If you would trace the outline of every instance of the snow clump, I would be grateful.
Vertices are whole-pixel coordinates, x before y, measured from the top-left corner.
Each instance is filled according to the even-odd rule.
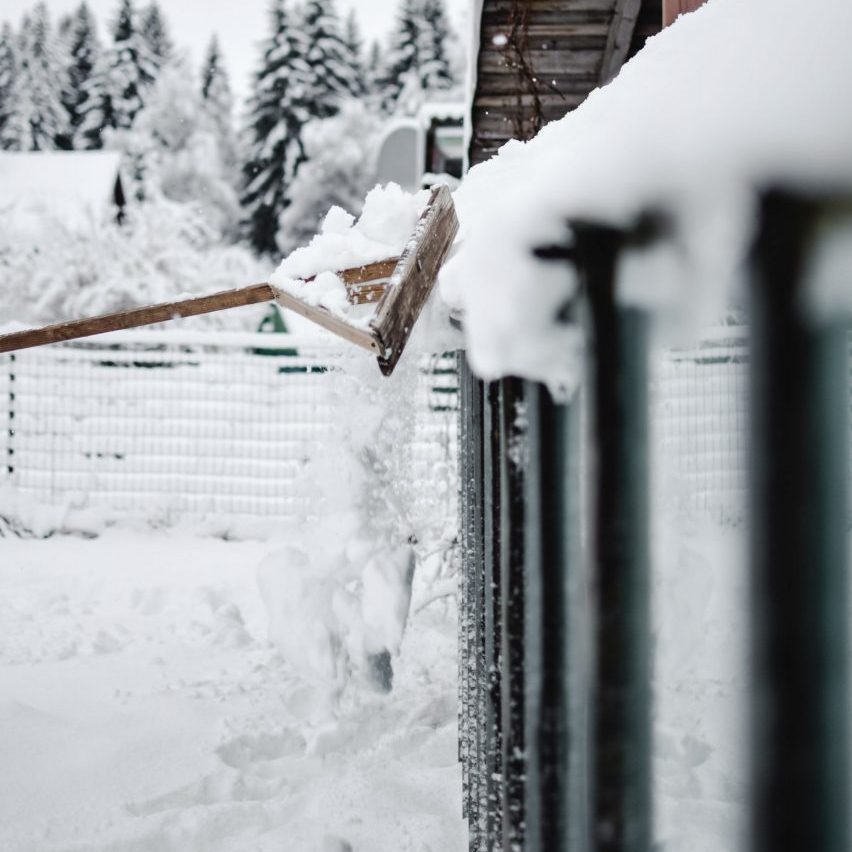
[[[619,294],[624,302],[657,311],[667,295],[678,326],[687,321],[695,329],[719,316],[739,287],[739,274],[753,229],[758,190],[772,184],[832,191],[852,186],[852,112],[836,108],[850,93],[852,54],[846,42],[852,27],[852,5],[846,0],[825,0],[816,15],[811,5],[775,0],[713,0],[652,38],[609,85],[592,93],[580,107],[547,126],[530,142],[509,141],[494,159],[472,168],[455,197],[461,225],[461,244],[442,274],[442,296],[463,315],[471,366],[486,380],[513,374],[555,385],[572,383],[579,368],[577,330],[559,319],[578,285],[568,264],[538,261],[532,254],[534,247],[571,241],[568,222],[574,217],[627,227],[645,210],[670,213],[677,229],[666,256],[630,263],[629,281]],[[836,288],[826,284],[828,311],[838,303]],[[852,300],[846,287],[846,310]]]
[[[346,317],[349,309],[344,283],[334,272],[396,257],[401,254],[428,200],[429,192],[407,193],[394,183],[377,186],[368,193],[360,216],[357,220],[340,207],[332,207],[323,221],[320,231],[309,244],[296,250],[283,260],[269,280],[272,285],[288,292],[308,304],[324,307],[332,313]]]

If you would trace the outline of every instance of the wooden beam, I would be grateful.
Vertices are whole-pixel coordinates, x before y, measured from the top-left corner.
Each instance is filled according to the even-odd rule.
[[[342,338],[377,355],[381,355],[381,349],[370,331],[356,327],[332,314],[324,308],[307,304],[286,291],[273,287],[274,299],[283,307],[289,309]]]
[[[121,312],[51,325],[37,329],[32,329],[0,336],[0,353],[13,351],[86,337],[108,332],[168,321],[176,317],[186,317],[209,313],[225,309],[270,301],[274,299],[274,293],[269,284],[263,283],[201,297],[137,308]]]
[[[132,309],[126,311],[55,324],[0,336],[0,353],[13,351],[77,339],[109,332],[165,322],[178,317],[195,316],[232,308],[276,300],[283,305],[285,301],[278,290],[264,283],[199,297]],[[362,304],[380,301],[388,279],[397,267],[399,258],[391,258],[340,271],[336,273],[345,283],[350,304]],[[336,318],[323,309],[305,305],[288,295],[286,307],[355,343],[378,353],[378,347],[372,340],[368,332],[355,328]]]
[[[412,239],[405,249],[371,323],[374,337],[380,348],[379,366],[384,375],[390,375],[399,359],[413,327],[434,286],[440,269],[456,236],[459,225],[450,191],[444,184],[433,188],[430,199],[419,220]]]
[[[600,77],[600,84],[604,85],[612,80],[618,74],[627,56],[643,0],[616,0],[608,38],[601,66]]]

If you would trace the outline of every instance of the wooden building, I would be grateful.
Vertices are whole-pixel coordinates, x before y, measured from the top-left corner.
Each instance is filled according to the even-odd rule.
[[[642,48],[646,40],[663,28],[663,3],[670,17],[698,4],[698,0],[483,0],[479,26],[479,46],[471,118],[471,139],[468,153],[470,166],[488,159],[510,139],[530,139],[542,126],[577,107],[594,89],[614,78],[624,63]]]

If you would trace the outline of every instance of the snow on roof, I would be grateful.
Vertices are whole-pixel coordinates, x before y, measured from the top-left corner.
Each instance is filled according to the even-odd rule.
[[[455,120],[462,121],[468,111],[468,108],[464,101],[429,101],[423,104],[418,112],[418,120],[422,126],[428,129],[433,121]]]
[[[98,218],[111,209],[116,180],[119,176],[121,155],[112,151],[51,151],[47,152],[0,152],[0,215],[8,225],[28,230],[38,215],[55,216],[72,227],[93,217]]]
[[[852,4],[847,0],[825,0],[816,7],[796,0],[713,0],[653,38],[610,85],[596,91],[576,110],[546,127],[530,143],[510,142],[491,160],[472,169],[454,197],[461,221],[461,244],[442,277],[442,296],[463,312],[471,364],[485,378],[516,374],[558,385],[570,381],[577,366],[570,353],[578,348],[577,330],[553,321],[573,286],[565,265],[536,261],[529,251],[535,246],[567,239],[566,220],[573,215],[624,224],[647,206],[662,206],[676,214],[680,252],[658,257],[641,272],[637,263],[622,296],[645,303],[660,299],[666,290],[684,302],[716,308],[726,299],[749,238],[756,189],[771,182],[830,188],[852,185],[852,112],[844,107],[852,94]]]

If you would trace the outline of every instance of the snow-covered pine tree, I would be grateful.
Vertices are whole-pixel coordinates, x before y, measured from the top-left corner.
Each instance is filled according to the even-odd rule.
[[[211,38],[203,63],[202,72],[202,83],[201,94],[205,101],[216,111],[230,113],[233,106],[233,101],[228,76],[224,65],[223,58],[217,36],[214,34]]]
[[[334,0],[307,0],[304,6],[303,30],[309,47],[305,58],[311,72],[311,89],[309,97],[309,107],[313,116],[320,119],[329,117],[337,113],[343,98],[360,95],[358,74],[354,66],[352,53],[343,36]]]
[[[16,108],[17,93],[15,84],[17,75],[17,52],[15,35],[9,22],[4,22],[0,31],[0,149],[13,146],[4,144],[4,129]]]
[[[147,44],[150,58],[158,69],[173,55],[174,46],[168,31],[168,27],[165,18],[157,0],[152,0],[142,12],[140,18],[140,31]]]
[[[61,99],[66,77],[57,42],[52,29],[46,4],[42,2],[34,7],[32,15],[25,18],[19,37],[19,61],[15,87],[16,111],[18,115],[18,133],[23,129],[19,144],[21,150],[50,150],[56,147],[57,142],[67,129],[67,115]]]
[[[203,63],[201,94],[205,110],[210,117],[217,130],[219,145],[223,163],[227,169],[234,169],[237,161],[237,149],[233,121],[233,99],[228,76],[217,36],[213,34]]]
[[[156,77],[157,66],[151,55],[148,45],[138,26],[138,16],[131,0],[121,0],[119,10],[113,26],[113,42],[103,53],[94,73],[85,88],[86,96],[80,107],[83,118],[78,130],[79,141],[74,147],[102,148],[101,132],[108,129],[125,129],[130,127],[135,116],[143,106],[145,93]]]
[[[364,68],[364,74],[367,93],[372,97],[377,97],[381,101],[381,81],[384,68],[384,60],[381,47],[378,41],[374,40],[371,44],[369,52]]]
[[[419,79],[419,45],[421,38],[421,19],[419,5],[415,0],[401,0],[397,15],[396,26],[392,33],[385,59],[384,69],[377,81],[383,109],[388,112],[393,112],[401,94],[413,77]]]
[[[59,147],[73,148],[79,140],[79,130],[85,117],[84,110],[91,81],[96,72],[96,64],[101,51],[94,18],[85,0],[84,0],[70,18],[65,38],[68,51],[68,76],[66,89],[63,93],[63,102],[68,115],[68,131],[65,142]]]
[[[349,60],[351,67],[351,72],[354,83],[355,95],[360,96],[368,92],[368,87],[364,60],[363,41],[356,11],[352,9],[346,19],[344,41],[349,53]]]
[[[424,92],[434,92],[452,88],[454,82],[448,50],[450,35],[450,29],[443,0],[421,0],[421,28],[417,47],[420,82]]]
[[[243,188],[241,203],[246,213],[246,230],[252,244],[259,252],[275,252],[279,216],[288,204],[287,187],[305,158],[301,134],[302,128],[312,115],[312,107],[309,103],[314,76],[306,61],[308,44],[302,27],[292,25],[284,0],[272,0],[270,12],[271,34],[263,49],[261,66],[256,75],[253,94],[249,102],[250,112],[247,134],[249,145],[248,157],[243,169]]]

